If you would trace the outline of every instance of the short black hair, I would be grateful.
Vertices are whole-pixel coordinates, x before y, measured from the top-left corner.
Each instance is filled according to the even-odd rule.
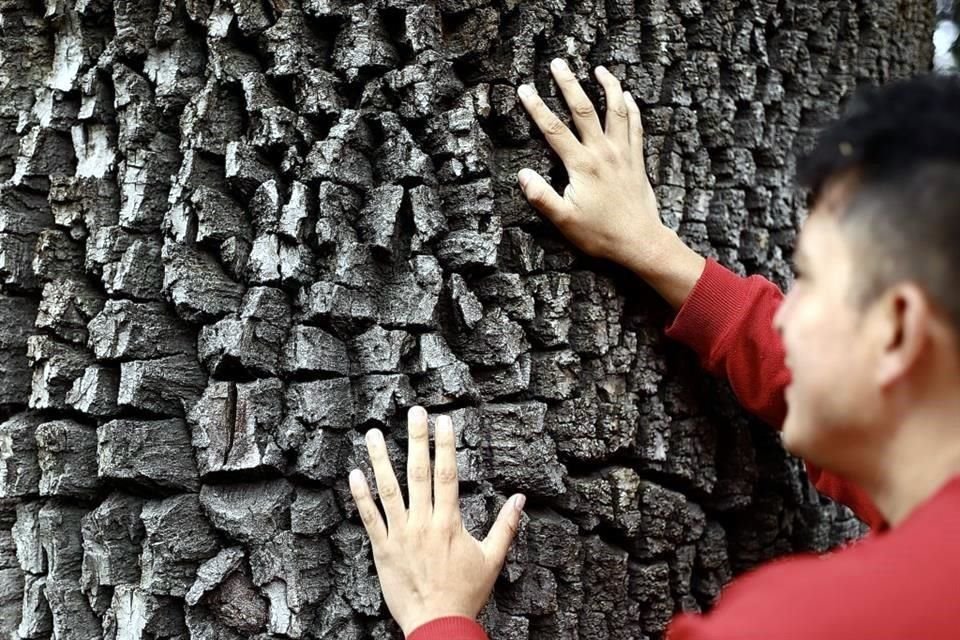
[[[848,201],[838,215],[848,228],[856,230],[858,244],[869,249],[859,256],[857,297],[862,304],[868,303],[896,281],[911,280],[919,284],[952,318],[955,330],[960,331],[960,245],[960,76],[927,74],[860,91],[850,101],[844,114],[821,132],[811,152],[798,160],[797,177],[800,186],[809,189],[814,203],[830,179],[850,175],[854,185]]]
[[[923,165],[960,163],[960,76],[927,74],[881,86],[861,89],[849,101],[844,114],[820,133],[813,149],[797,162],[797,179],[801,187],[809,189],[815,198],[829,178],[853,169],[858,170],[865,185],[902,178]]]

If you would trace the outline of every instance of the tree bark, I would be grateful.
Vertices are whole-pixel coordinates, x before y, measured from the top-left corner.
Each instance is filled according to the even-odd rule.
[[[598,63],[618,74],[644,107],[649,168],[665,219],[691,246],[740,272],[760,273],[788,286],[790,254],[804,209],[791,183],[795,159],[857,85],[880,82],[930,67],[934,5],[906,0],[554,2],[470,0],[348,2],[344,0],[0,0],[0,636],[71,639],[395,638],[345,479],[355,465],[368,470],[361,434],[373,425],[385,429],[397,465],[403,465],[405,409],[415,403],[453,415],[458,430],[465,519],[471,531],[484,533],[505,496],[518,489],[529,494],[529,512],[483,619],[494,638],[658,638],[673,611],[707,609],[731,576],[784,552],[825,549],[863,532],[849,512],[819,500],[774,433],[740,413],[722,383],[704,378],[690,354],[661,336],[669,309],[634,277],[577,253],[524,202],[514,174],[527,165],[563,181],[563,172],[514,97],[518,84],[533,81],[557,112],[566,113],[546,70],[550,58],[563,55],[583,77]]]

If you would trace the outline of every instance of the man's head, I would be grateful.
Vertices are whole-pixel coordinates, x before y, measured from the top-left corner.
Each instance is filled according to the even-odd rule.
[[[900,434],[898,430],[914,413],[951,393],[960,397],[960,113],[960,79],[937,76],[925,76],[860,93],[852,102],[846,114],[822,132],[813,151],[799,163],[798,179],[811,193],[811,211],[796,248],[797,281],[774,320],[784,339],[793,382],[787,393],[789,412],[784,428],[784,443],[792,451],[834,470],[856,473]]]

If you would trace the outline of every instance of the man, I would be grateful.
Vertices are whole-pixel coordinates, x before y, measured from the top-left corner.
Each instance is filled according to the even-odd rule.
[[[733,581],[709,615],[676,617],[668,631],[670,640],[835,639],[846,638],[942,640],[960,635],[960,455],[960,226],[960,80],[929,75],[861,94],[846,115],[823,131],[813,152],[799,163],[799,180],[812,194],[812,207],[795,250],[796,282],[785,299],[773,284],[759,277],[741,278],[694,253],[660,222],[653,193],[645,173],[639,108],[608,71],[596,70],[608,104],[604,128],[573,74],[561,60],[551,68],[574,117],[578,140],[529,88],[520,88],[521,100],[566,167],[571,180],[562,197],[530,169],[519,172],[525,196],[581,250],[629,266],[679,311],[667,334],[693,347],[708,370],[727,377],[741,404],[781,430],[785,448],[805,459],[817,489],[850,505],[874,530],[866,540],[821,558],[803,555],[777,561]],[[519,520],[523,498],[511,497],[484,543],[474,540],[459,521],[452,429],[448,419],[437,421],[436,499],[431,507],[426,415],[419,407],[410,412],[410,508],[405,510],[378,431],[367,440],[389,524],[385,528],[360,472],[351,474],[351,486],[368,531],[388,607],[411,640],[486,638],[473,620],[487,599]]]

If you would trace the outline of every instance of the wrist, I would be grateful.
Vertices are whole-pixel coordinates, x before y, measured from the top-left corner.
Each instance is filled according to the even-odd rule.
[[[667,265],[671,263],[671,257],[678,253],[682,242],[675,232],[664,226],[660,225],[652,231],[646,230],[629,234],[616,253],[614,261],[629,269],[644,281],[656,277],[661,270]]]
[[[653,288],[675,309],[679,309],[696,284],[706,264],[706,260],[683,242],[675,232],[664,226],[660,226],[654,233],[641,237],[631,238],[631,246],[625,251],[623,264]]]

